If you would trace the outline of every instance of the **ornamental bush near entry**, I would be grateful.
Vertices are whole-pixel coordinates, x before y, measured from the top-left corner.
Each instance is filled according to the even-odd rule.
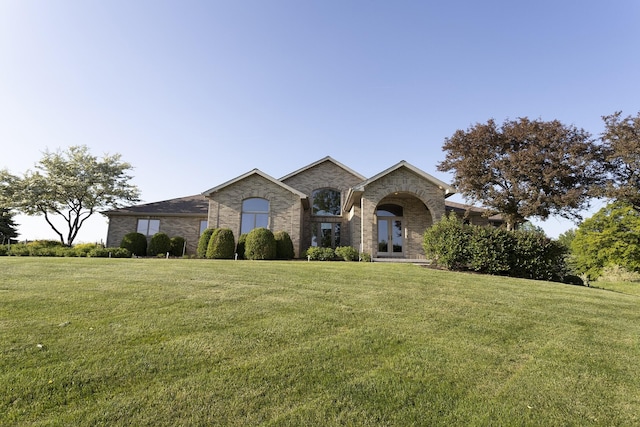
[[[169,252],[171,256],[178,257],[182,256],[184,252],[185,246],[185,240],[184,238],[179,236],[175,236],[170,239],[171,243]]]
[[[350,246],[340,246],[335,249],[335,255],[341,258],[346,261],[358,261],[359,255],[358,251],[354,248]]]
[[[142,234],[137,232],[132,232],[125,235],[122,240],[120,247],[128,249],[133,255],[140,256],[146,256],[147,250],[147,241],[146,237]]]
[[[211,259],[233,259],[235,251],[235,242],[232,230],[226,228],[218,229],[212,235],[208,243],[206,254],[206,258]]]
[[[290,236],[287,232],[283,231],[279,231],[273,234],[276,242],[276,258],[285,260],[294,259],[294,250],[293,243]]]
[[[163,255],[170,251],[171,245],[171,240],[167,234],[161,232],[154,234],[151,238],[148,249],[148,255],[152,256]]]
[[[216,229],[212,228],[208,228],[203,231],[200,237],[198,243],[196,254],[198,258],[205,258],[208,246],[209,241],[212,235]]]
[[[265,228],[261,227],[251,230],[247,235],[245,246],[245,258],[251,260],[270,260],[276,258],[276,243],[275,238],[272,232]]]

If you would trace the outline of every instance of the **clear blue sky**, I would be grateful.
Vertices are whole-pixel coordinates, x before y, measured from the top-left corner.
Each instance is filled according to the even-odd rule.
[[[557,119],[597,134],[602,130],[601,116],[620,110],[626,115],[640,112],[640,2],[635,0],[475,1],[288,0],[170,1],[0,0],[0,167],[20,175],[40,159],[43,151],[84,144],[96,155],[119,153],[135,167],[134,180],[146,202],[196,194],[257,167],[277,178],[328,155],[366,176],[372,176],[403,159],[449,183],[452,176],[436,172],[436,164],[444,158],[441,148],[445,138],[476,123],[518,117]],[[18,216],[20,238],[56,238],[43,219]],[[79,242],[106,239],[107,221],[98,214],[80,233]],[[553,218],[542,225],[552,237],[573,225]]]

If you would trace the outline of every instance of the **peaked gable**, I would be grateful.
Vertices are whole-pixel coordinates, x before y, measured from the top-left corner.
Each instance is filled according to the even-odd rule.
[[[206,197],[211,197],[215,193],[223,189],[253,176],[259,176],[276,185],[283,188],[288,191],[299,196],[302,200],[308,198],[305,194],[272,177],[258,169],[254,169],[246,173],[224,183],[203,192],[202,195]]]
[[[437,186],[441,190],[443,191],[445,198],[450,196],[456,193],[456,189],[418,168],[403,160],[395,165],[381,172],[357,185],[352,189],[355,191],[364,191],[367,186],[376,181],[402,168],[405,168],[422,178]]]
[[[345,171],[361,180],[365,180],[367,178],[362,175],[341,163],[329,156],[323,158],[306,166],[295,171],[281,178],[280,177],[280,181],[285,181],[311,169],[325,162],[329,162],[333,164],[339,168]]]

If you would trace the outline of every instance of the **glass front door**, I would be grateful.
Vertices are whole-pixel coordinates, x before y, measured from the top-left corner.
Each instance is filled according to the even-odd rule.
[[[402,218],[378,217],[378,256],[402,256],[403,252],[403,235]]]

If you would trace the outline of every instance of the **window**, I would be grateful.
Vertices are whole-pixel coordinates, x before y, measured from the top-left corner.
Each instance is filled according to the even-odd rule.
[[[340,237],[341,223],[312,223],[312,236],[311,245],[319,247],[330,247],[334,248],[340,245]]]
[[[313,215],[322,216],[339,216],[341,213],[341,194],[339,191],[330,189],[321,189],[312,191],[313,209],[312,211]]]
[[[146,236],[152,236],[159,232],[160,224],[160,220],[156,219],[139,219],[137,226],[137,232],[142,234]]]
[[[199,231],[199,235],[203,235],[202,234],[208,227],[208,221],[206,220],[201,220],[200,223]]]
[[[269,222],[269,201],[261,198],[251,198],[243,201],[242,206],[241,229],[241,234],[249,233],[252,229],[260,227],[268,228]]]

